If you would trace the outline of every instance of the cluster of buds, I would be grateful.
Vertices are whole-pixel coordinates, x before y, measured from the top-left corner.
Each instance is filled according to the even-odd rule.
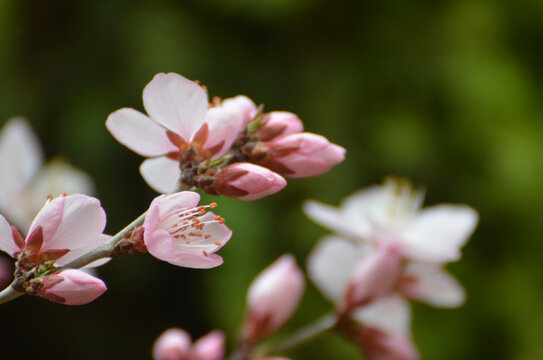
[[[305,286],[305,279],[293,256],[287,254],[278,259],[259,274],[250,285],[247,295],[247,312],[238,344],[237,353],[240,359],[255,360],[289,360],[285,358],[272,356],[260,356],[253,353],[254,346],[281,328],[291,318],[298,306],[303,294]],[[222,332],[215,330],[192,344],[190,337],[183,329],[173,328],[167,330],[157,338],[153,347],[153,360],[223,360],[225,352],[225,338]]]
[[[385,184],[364,189],[346,198],[338,208],[311,201],[305,204],[305,212],[312,219],[335,231],[339,235],[329,236],[320,242],[309,257],[308,266],[309,275],[325,296],[334,302],[339,319],[338,328],[361,347],[362,351],[371,359],[418,359],[418,353],[410,338],[410,300],[418,300],[437,307],[450,308],[459,306],[464,302],[465,296],[463,288],[443,267],[446,263],[460,259],[460,249],[466,242],[474,230],[478,221],[478,213],[469,206],[444,204],[422,209],[423,192],[414,191],[408,181],[400,179],[388,179]]]
[[[187,188],[197,187],[211,194],[218,194],[245,200],[255,200],[275,193],[285,187],[286,182],[283,176],[299,178],[320,175],[344,160],[345,150],[319,135],[303,132],[303,125],[296,115],[285,112],[262,113],[262,107],[257,107],[249,98],[242,96],[221,100],[216,98],[209,104],[205,88],[177,74],[171,73],[166,74],[160,73],[143,90],[143,100],[148,116],[130,108],[119,109],[110,115],[106,123],[107,128],[118,141],[137,153],[150,158],[141,163],[140,172],[149,185],[159,192],[167,193],[181,184]]]

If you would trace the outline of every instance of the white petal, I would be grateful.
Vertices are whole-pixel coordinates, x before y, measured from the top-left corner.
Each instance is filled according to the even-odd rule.
[[[27,122],[22,118],[14,118],[7,123],[0,134],[0,167],[2,175],[0,178],[0,206],[9,211],[8,206],[11,200],[23,191],[40,167],[43,161],[43,155],[38,140]]]
[[[14,202],[10,219],[23,229],[28,229],[35,215],[42,207],[45,202],[48,195],[56,196],[61,193],[72,194],[78,193],[82,194],[91,195],[94,193],[94,185],[92,180],[89,175],[64,161],[59,159],[54,159],[42,168],[25,190]]]
[[[15,243],[13,239],[12,230],[10,225],[4,217],[0,215],[0,251],[3,251],[12,256],[15,253],[20,251],[20,250]]]
[[[406,292],[409,297],[425,302],[436,307],[451,308],[461,306],[465,300],[465,291],[458,281],[449,273],[443,270],[441,267],[430,264],[410,263],[406,267],[405,272],[405,276],[414,279],[413,283],[406,288]]]
[[[207,212],[206,214],[198,218],[200,223],[211,222],[207,224],[201,229],[196,232],[200,234],[199,236],[192,236],[191,233],[195,233],[194,229],[190,228],[180,234],[185,235],[185,239],[181,240],[181,239],[173,241],[172,246],[174,250],[180,253],[193,254],[211,254],[219,250],[230,239],[232,232],[227,226],[218,222],[212,222],[215,217],[215,214],[211,212]]]
[[[459,250],[465,243],[473,232],[478,221],[478,213],[472,208],[465,205],[441,205],[423,209],[404,232],[403,237],[407,246],[407,256],[414,260],[440,263],[450,261],[458,260],[461,254]]]
[[[362,323],[382,330],[388,332],[400,333],[405,334],[409,334],[410,330],[411,312],[408,302],[400,296],[396,295],[392,295],[376,301],[367,306],[362,307],[353,313],[353,317]]]
[[[212,108],[207,111],[205,122],[209,125],[209,136],[204,148],[209,149],[222,143],[222,146],[218,152],[212,157],[215,159],[220,157],[231,148],[232,144],[235,140],[243,125],[243,119],[242,114],[223,107],[216,108]]]
[[[309,218],[321,225],[339,234],[355,240],[361,240],[368,234],[367,225],[361,217],[357,219],[359,222],[352,221],[347,217],[342,209],[315,201],[310,200],[303,203],[303,211]]]
[[[140,172],[146,182],[156,191],[162,193],[167,193],[172,191],[176,188],[180,175],[179,163],[178,162],[165,157],[158,157],[145,160],[140,167]]]
[[[203,124],[208,106],[208,101],[206,92],[197,84],[175,73],[160,73],[155,76],[151,82],[146,85],[143,92],[143,100],[146,111],[152,119],[176,133],[188,141],[197,129]]]
[[[311,252],[307,260],[307,265],[308,275],[323,294],[326,297],[333,302],[339,303],[345,294],[349,280],[356,264],[363,255],[363,250],[360,246],[342,238],[334,236],[329,236],[322,239]]]
[[[153,156],[163,155],[170,152],[179,150],[169,139],[166,133],[166,129],[140,112],[130,108],[123,108],[110,114],[106,122],[106,127],[110,132],[119,142],[138,154],[148,157]]]

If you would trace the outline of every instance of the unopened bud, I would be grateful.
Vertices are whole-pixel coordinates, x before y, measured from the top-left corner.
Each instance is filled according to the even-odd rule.
[[[298,306],[304,291],[305,281],[303,274],[298,267],[294,257],[288,254],[281,257],[268,267],[255,278],[250,286],[247,297],[248,311],[244,327],[244,335],[246,339],[258,339],[266,336],[274,332],[284,325],[292,315]]]
[[[81,305],[86,304],[96,299],[106,291],[107,287],[103,281],[81,270],[67,269],[51,275],[44,277],[43,282],[43,286],[39,291],[38,295],[51,301],[61,303],[67,305]]]
[[[343,311],[348,311],[360,306],[364,305],[392,291],[396,284],[399,278],[401,265],[401,248],[400,244],[391,242],[383,244],[373,253],[361,259],[355,267],[350,279],[344,299],[344,307]]]
[[[270,141],[280,136],[284,136],[290,134],[303,132],[303,124],[299,118],[293,113],[281,111],[269,112],[263,116],[265,124],[262,128],[258,130],[257,134],[260,141]]]
[[[214,190],[218,193],[226,196],[243,200],[252,200],[259,199],[277,192],[283,189],[286,185],[285,179],[276,173],[266,168],[257,165],[246,163],[238,163],[222,168],[215,177],[213,185]]]
[[[328,171],[334,166],[342,162],[345,156],[345,149],[337,145],[331,143],[324,137],[316,134],[308,133],[296,133],[280,137],[273,141],[262,145],[262,149],[269,154],[263,165],[287,177],[300,178],[316,176],[324,173]]]
[[[215,330],[206,335],[195,342],[192,349],[192,359],[197,360],[221,360],[224,358],[225,346],[225,336],[222,332]]]
[[[419,359],[419,355],[415,346],[409,337],[405,334],[399,333],[386,332],[376,328],[361,325],[358,331],[353,334],[353,339],[361,349],[369,360],[415,360]]]
[[[191,346],[191,338],[183,329],[171,328],[161,334],[154,343],[152,352],[154,360],[180,360],[187,359],[189,355]]]

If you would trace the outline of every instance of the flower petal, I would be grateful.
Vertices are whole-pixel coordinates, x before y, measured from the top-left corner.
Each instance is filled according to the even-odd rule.
[[[348,218],[342,209],[315,201],[310,200],[303,203],[303,211],[309,218],[321,225],[339,234],[354,240],[360,240],[368,235],[370,230],[370,225],[361,217],[352,217],[352,219]]]
[[[140,167],[140,172],[147,184],[156,191],[162,193],[167,193],[175,189],[179,180],[180,174],[179,163],[166,157],[158,157],[145,160]]]
[[[157,207],[159,210],[159,216],[163,217],[167,214],[173,211],[179,212],[183,209],[193,208],[197,206],[200,200],[200,196],[198,193],[191,191],[184,191],[176,193],[169,195],[161,195],[155,198],[151,203],[150,208]]]
[[[152,352],[154,360],[180,360],[186,358],[190,351],[191,345],[191,339],[189,334],[185,331],[178,328],[170,328],[162,333],[156,340],[153,346]]]
[[[440,263],[458,260],[461,255],[459,250],[466,242],[474,230],[478,222],[478,214],[474,209],[466,205],[439,205],[422,210],[409,227],[404,231],[404,240],[407,246],[406,252],[407,256],[414,260],[434,262]]]
[[[158,73],[153,79],[144,89],[143,94],[144,107],[151,118],[157,122],[183,137],[187,143],[198,128],[203,124],[208,106],[208,101],[206,92],[197,84],[175,73]]]
[[[409,303],[399,295],[390,295],[392,296],[385,297],[357,310],[353,313],[353,317],[365,325],[374,327],[387,332],[409,334],[410,330],[411,311],[410,310]]]
[[[147,247],[150,254],[159,259],[178,266],[194,268],[210,268],[218,266],[223,263],[222,257],[215,254],[210,254],[206,255],[200,254],[178,253],[173,247],[173,239],[167,231],[163,230],[153,232],[151,241],[146,242]]]
[[[310,254],[307,260],[307,265],[308,275],[323,294],[327,298],[333,302],[339,303],[345,294],[349,280],[354,269],[358,261],[363,255],[363,250],[361,246],[356,245],[349,241],[336,236],[327,236],[320,241]]]
[[[243,119],[242,114],[225,107],[219,107],[217,108],[212,108],[207,111],[205,120],[209,127],[209,133],[208,138],[205,144],[205,149],[210,149],[219,145],[222,144],[217,153],[213,155],[212,159],[217,159],[230,149],[238,134],[241,130],[243,126]]]
[[[58,260],[57,264],[62,266],[71,260],[76,257],[76,253],[81,254],[94,249],[108,239],[102,233],[106,223],[106,216],[104,211],[100,204],[99,200],[85,195],[76,194],[57,198],[45,205],[34,221],[28,233],[32,233],[34,228],[41,226],[43,230],[44,242],[42,248],[43,251],[56,249],[71,249],[69,253]]]
[[[31,128],[25,119],[21,118],[12,118],[4,127],[0,135],[0,167],[2,170],[2,176],[0,176],[0,206],[4,209],[9,209],[9,202],[19,195],[37,172],[43,162],[43,155],[38,141]]]
[[[20,251],[19,247],[16,244],[13,238],[12,229],[10,225],[4,217],[0,214],[0,251],[3,251],[13,257],[15,253]]]
[[[169,139],[166,133],[166,129],[145,115],[140,112],[130,108],[122,108],[110,114],[106,122],[106,126],[109,131],[119,142],[138,154],[148,157],[153,156],[163,155],[169,152],[180,150]]]
[[[221,360],[224,358],[225,336],[221,331],[215,330],[197,340],[194,344],[192,350],[195,359],[202,360]]]
[[[465,291],[459,282],[449,273],[445,271],[440,267],[432,264],[408,263],[405,269],[405,276],[413,281],[408,281],[401,288],[402,292],[411,298],[416,299],[434,306],[444,308],[452,308],[460,306],[465,302]]]

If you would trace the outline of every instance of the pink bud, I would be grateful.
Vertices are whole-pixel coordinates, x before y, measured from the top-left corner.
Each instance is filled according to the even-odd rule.
[[[14,271],[13,266],[6,258],[2,257],[0,257],[0,290],[5,288],[13,279],[13,273]]]
[[[415,360],[419,359],[419,353],[409,337],[401,333],[392,333],[383,331],[376,328],[361,326],[354,340],[361,348],[364,354],[371,360]]]
[[[107,288],[103,281],[81,270],[67,269],[51,275],[44,277],[43,282],[43,288],[39,291],[39,295],[51,301],[61,303],[67,305],[81,305],[86,304],[94,300],[104,293]]]
[[[227,166],[219,171],[215,177],[213,185],[215,190],[219,193],[226,196],[243,200],[252,200],[259,199],[277,192],[286,187],[286,182],[284,178],[272,171],[263,167],[257,165],[246,163],[237,163],[232,165]]]
[[[392,242],[382,244],[375,252],[364,258],[356,265],[350,279],[345,296],[345,308],[341,310],[349,311],[354,308],[368,303],[392,291],[398,280],[400,273],[402,247],[397,243]]]
[[[263,115],[265,124],[257,133],[260,141],[269,141],[281,136],[295,133],[299,133],[303,131],[303,124],[299,118],[293,113],[280,111],[271,112]]]
[[[152,352],[154,360],[179,360],[188,359],[189,357],[191,346],[191,340],[189,335],[184,330],[175,328],[171,328],[161,334],[154,343]]]
[[[196,341],[192,349],[192,359],[197,360],[221,360],[224,358],[225,344],[225,337],[223,333],[216,330],[211,332],[205,336]]]
[[[261,145],[264,151],[268,152],[268,157],[263,165],[285,176],[295,178],[311,177],[322,174],[330,170],[334,166],[343,161],[345,156],[345,149],[337,145],[331,143],[324,137],[316,134],[308,133],[295,133],[278,138],[270,143],[266,143]]]
[[[244,332],[247,339],[261,338],[274,332],[284,325],[292,315],[298,306],[304,291],[305,281],[303,274],[296,264],[295,258],[292,255],[288,254],[282,256],[271,265],[265,269],[254,279],[249,288],[247,297],[248,309],[248,313],[245,321]]]
[[[247,126],[254,118],[257,112],[257,108],[253,101],[247,97],[243,95],[239,95],[232,98],[224,99],[221,104],[221,107],[226,108],[233,110],[241,115],[243,119],[243,126]]]

